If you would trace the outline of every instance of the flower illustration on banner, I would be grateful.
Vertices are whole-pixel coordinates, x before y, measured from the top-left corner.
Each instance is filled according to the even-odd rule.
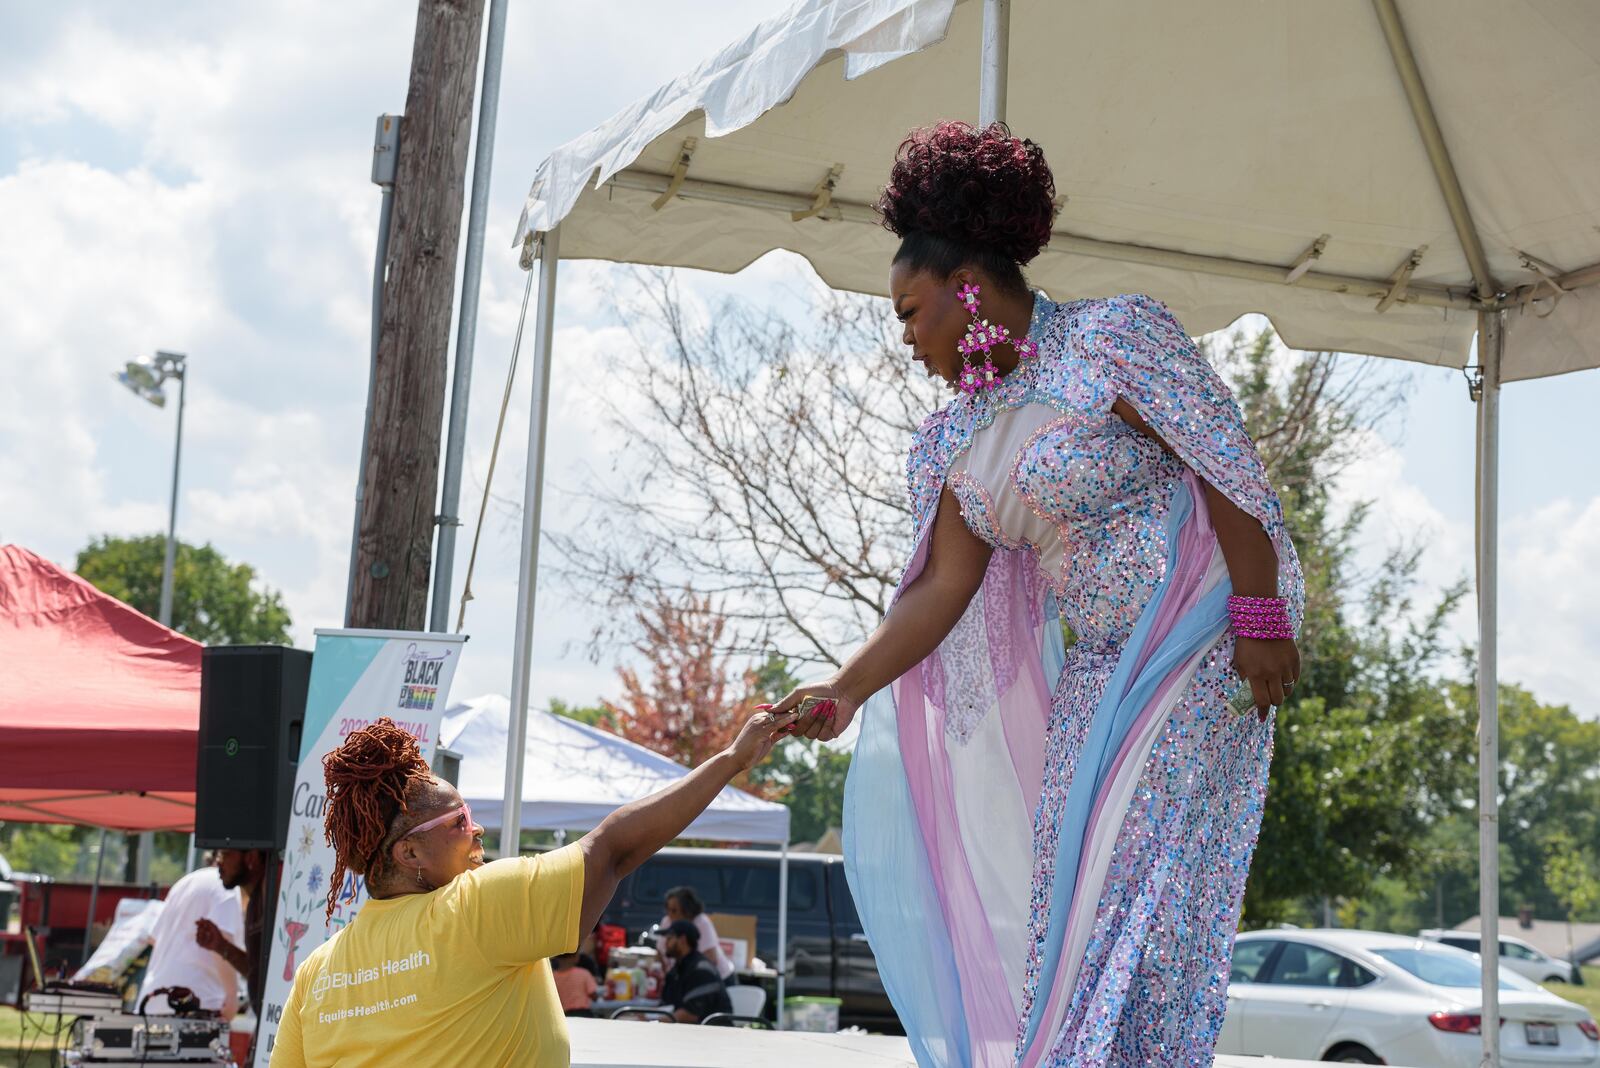
[[[313,864],[307,878],[307,888],[308,892],[314,895],[323,886],[323,872],[320,864]]]
[[[294,977],[296,951],[302,938],[309,930],[308,925],[302,922],[292,920],[288,920],[282,925],[287,941],[287,958],[284,971],[284,980],[291,983]]]
[[[298,845],[298,851],[304,856],[308,856],[313,848],[314,838],[314,833],[312,827],[308,824],[304,824],[300,829],[300,839]]]

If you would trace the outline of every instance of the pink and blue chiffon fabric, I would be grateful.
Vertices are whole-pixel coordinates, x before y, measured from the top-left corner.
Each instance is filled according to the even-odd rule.
[[[1144,296],[1065,303],[1037,300],[1030,334],[1041,351],[990,393],[956,397],[919,429],[907,466],[918,537],[901,589],[921,573],[941,492],[949,486],[969,527],[995,549],[981,590],[939,650],[866,703],[845,797],[845,869],[887,990],[922,1066],[1210,1065],[1224,1010],[1231,946],[1262,809],[1272,736],[1270,723],[1235,712],[1226,601],[1231,589],[1206,507],[1206,482],[1262,523],[1279,555],[1279,587],[1298,623],[1304,585],[1278,502],[1228,389],[1162,304]],[[1172,451],[1129,427],[1110,410],[1118,396],[1129,401]],[[1077,639],[1065,648],[1062,620]]]

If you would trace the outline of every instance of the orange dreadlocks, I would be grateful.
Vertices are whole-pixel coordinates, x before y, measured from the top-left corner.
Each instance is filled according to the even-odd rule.
[[[326,784],[325,837],[336,853],[335,869],[329,881],[326,915],[330,918],[346,872],[354,872],[371,878],[379,865],[375,856],[388,833],[395,814],[408,810],[407,793],[416,785],[431,778],[431,771],[412,735],[388,717],[381,717],[369,726],[351,733],[338,748],[323,757]]]

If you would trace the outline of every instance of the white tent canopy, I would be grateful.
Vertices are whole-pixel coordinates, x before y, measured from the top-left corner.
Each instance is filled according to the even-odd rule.
[[[1166,301],[1193,334],[1219,329],[1249,311],[1267,314],[1286,343],[1467,369],[1477,410],[1481,898],[1491,926],[1498,915],[1497,630],[1498,399],[1501,383],[1600,367],[1600,4],[1573,0],[1327,0],[1318,4],[1213,0],[801,0],[691,72],[553,153],[536,174],[517,234],[526,266],[540,265],[512,701],[527,695],[557,261],[564,256],[736,271],[776,247],[801,253],[831,286],[882,294],[895,242],[869,209],[906,131],[945,118],[1002,119],[1045,148],[1062,202],[1051,246],[1029,267],[1033,282],[1060,300],[1141,291]],[[1498,1064],[1497,951],[1485,938],[1485,1064]],[[520,790],[519,746],[510,748],[506,793]]]
[[[626,739],[549,712],[530,709],[525,746],[527,772],[522,796],[521,825],[532,829],[588,831],[618,808],[665,788],[688,774],[683,766]],[[502,827],[504,767],[509,723],[509,701],[502,695],[488,695],[450,706],[441,729],[441,744],[462,754],[458,788],[477,821],[494,832]],[[729,786],[690,826],[683,836],[727,842],[759,842],[783,846],[789,839],[789,809]]]
[[[1011,6],[1008,121],[1046,150],[1063,201],[1051,247],[1029,268],[1033,281],[1061,299],[1144,291],[1165,301],[1195,335],[1223,327],[1247,312],[1265,312],[1291,347],[1368,353],[1463,367],[1476,325],[1474,258],[1459,239],[1373,4],[1360,0],[1298,4],[1016,0]],[[950,0],[807,0],[550,156],[532,184],[517,239],[561,225],[561,256],[737,271],[774,247],[801,252],[831,286],[882,294],[895,241],[870,210],[905,132],[942,118],[976,118],[983,4]],[[1489,277],[1510,296],[1504,381],[1544,376],[1600,363],[1600,289],[1579,287],[1600,277],[1600,5],[1529,0],[1402,0],[1404,26],[1467,203]],[[1546,274],[1570,292],[1544,319],[1526,301],[1556,293]],[[820,215],[795,221],[790,212],[811,210],[835,167],[838,175]],[[1377,307],[1417,251],[1419,260],[1393,304]],[[1288,285],[1287,274],[1322,241],[1306,272]],[[688,157],[673,199],[654,206]]]

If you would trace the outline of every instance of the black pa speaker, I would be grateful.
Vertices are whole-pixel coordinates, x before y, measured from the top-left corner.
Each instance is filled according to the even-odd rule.
[[[202,659],[199,747],[196,777],[195,845],[209,848],[282,849],[285,845],[290,803],[299,755],[312,657],[310,652],[281,646],[223,646],[204,649]]]

